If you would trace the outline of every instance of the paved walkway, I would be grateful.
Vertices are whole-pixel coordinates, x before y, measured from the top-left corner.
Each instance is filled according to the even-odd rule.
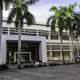
[[[0,80],[80,80],[80,64],[76,64],[72,65],[65,65],[61,66],[63,65],[60,66],[46,67],[32,68],[22,69],[18,70],[20,69],[8,69],[10,70],[0,72]]]

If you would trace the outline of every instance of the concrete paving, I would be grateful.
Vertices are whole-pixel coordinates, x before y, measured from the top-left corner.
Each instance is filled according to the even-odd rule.
[[[19,69],[21,70],[17,69],[10,69],[5,71],[1,71],[0,74],[0,80],[80,80],[80,64],[74,64],[70,65],[63,65],[48,67],[37,67],[39,68],[35,67],[37,68],[33,68]]]

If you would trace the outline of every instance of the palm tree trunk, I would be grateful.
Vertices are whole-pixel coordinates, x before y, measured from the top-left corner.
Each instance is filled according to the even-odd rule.
[[[0,3],[0,57],[1,55],[1,41],[2,29],[2,17],[3,19],[2,14],[2,9],[3,3],[2,5],[3,1],[2,3],[3,0],[1,0]],[[0,58],[1,60],[1,56]]]
[[[62,34],[59,30],[59,35],[60,41],[61,45],[60,43],[61,47],[60,45],[61,51],[60,55],[61,53],[61,64],[65,64],[64,58],[64,54],[63,45],[62,38]]]
[[[72,29],[69,35],[70,42],[71,50],[70,55],[71,59],[71,63],[75,63],[74,54],[74,49],[73,38],[73,34]]]
[[[18,68],[21,69],[21,23],[19,21],[18,30]]]

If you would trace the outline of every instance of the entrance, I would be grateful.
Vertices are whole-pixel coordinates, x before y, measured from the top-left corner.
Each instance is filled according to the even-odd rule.
[[[21,49],[21,63],[28,63],[32,61],[39,61],[39,46],[40,42],[37,42],[33,41],[35,42],[29,41],[22,41],[21,44],[22,44]],[[6,59],[7,62],[5,63],[10,64],[17,64],[18,56],[18,42],[16,41],[7,41],[7,61]]]

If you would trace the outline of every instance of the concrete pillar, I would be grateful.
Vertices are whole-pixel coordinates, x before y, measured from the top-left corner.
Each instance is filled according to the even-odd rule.
[[[6,51],[7,53],[6,48],[6,41],[2,35],[1,44],[1,48],[0,61],[0,66],[2,64],[6,64]]]
[[[8,26],[8,35],[10,35],[10,28]]]
[[[72,51],[71,49],[70,54],[71,63],[74,63],[74,56]]]
[[[36,36],[39,36],[39,31],[37,29],[36,34]]]
[[[48,40],[52,39],[51,38],[51,32],[49,30],[48,35]]]
[[[47,62],[47,53],[46,46],[46,42],[44,41],[42,41],[40,45],[40,60],[43,62]]]
[[[79,44],[80,43],[76,42],[77,52],[77,58],[79,55]]]
[[[80,56],[80,35],[78,38],[78,56]]]
[[[60,59],[62,62],[62,54],[60,50]]]
[[[50,51],[49,56],[49,60],[52,60],[53,56],[52,58],[52,51]]]
[[[60,49],[60,59],[62,62],[62,55],[61,48]],[[60,35],[59,37],[59,41],[60,43],[59,47],[61,47],[61,44],[60,39]],[[57,34],[59,35],[59,33]]]
[[[49,45],[50,49],[49,56],[49,60],[51,60],[52,56],[52,50],[51,52],[52,48],[51,45]],[[51,31],[49,31],[48,34],[48,40],[51,40]]]
[[[0,40],[0,66],[2,63],[2,52],[1,48],[2,44],[2,37]]]
[[[74,53],[73,49],[74,51],[74,44],[71,44],[75,42],[72,42],[71,38],[69,33],[68,32],[69,36],[70,46],[70,55],[71,63],[75,63]]]

